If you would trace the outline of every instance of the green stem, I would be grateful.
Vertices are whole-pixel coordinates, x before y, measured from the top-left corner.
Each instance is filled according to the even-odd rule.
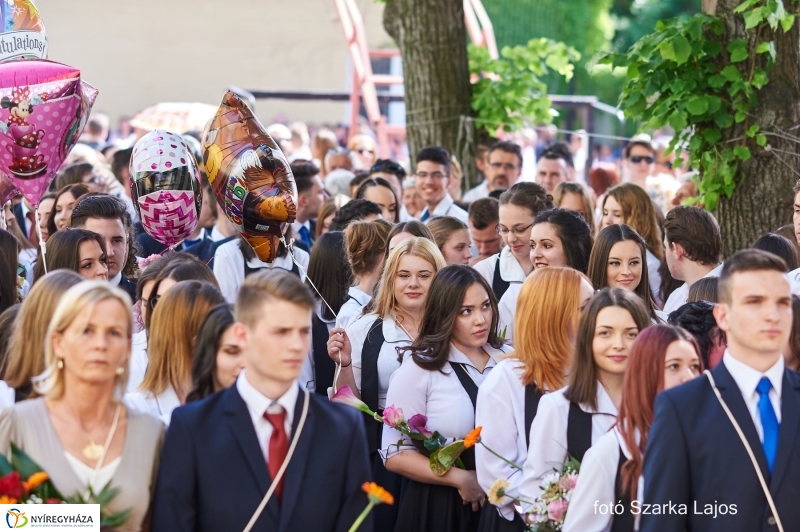
[[[522,467],[515,463],[502,456],[487,446],[481,441],[481,445],[483,445],[485,449],[511,466],[521,472],[523,469]]]
[[[370,500],[368,504],[362,512],[358,517],[351,527],[348,532],[356,532],[367,516],[375,505],[375,503]]]

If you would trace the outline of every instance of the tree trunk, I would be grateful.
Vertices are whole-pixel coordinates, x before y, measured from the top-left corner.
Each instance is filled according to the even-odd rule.
[[[471,89],[467,53],[467,38],[464,17],[463,0],[386,0],[383,24],[388,34],[394,39],[402,56],[405,92],[407,136],[412,165],[418,150],[429,145],[442,146],[457,157],[463,169],[465,182],[474,184],[475,176],[473,139],[474,129],[471,121],[462,121],[461,116],[471,116]]]
[[[774,40],[777,53],[775,67],[767,71],[769,82],[758,94],[758,104],[745,122],[723,131],[721,142],[740,142],[747,128],[757,123],[767,135],[767,145],[762,149],[750,138],[747,143],[753,157],[740,165],[736,178],[737,186],[731,198],[721,197],[716,212],[721,228],[725,258],[738,250],[751,246],[759,236],[792,222],[793,186],[800,176],[800,140],[791,140],[782,136],[800,137],[800,129],[794,129],[800,122],[800,18],[786,34],[779,28],[774,32],[768,27],[762,28],[759,42]],[[732,12],[742,0],[719,0],[716,6],[716,15],[724,17],[727,29],[722,37],[722,50],[733,39],[748,38],[752,44],[757,37],[755,29],[745,32],[743,16]],[[749,76],[753,64],[751,58],[739,64],[744,76]],[[754,61],[755,66],[764,68],[767,54],[760,54]],[[786,11],[798,13],[798,3],[785,1]]]

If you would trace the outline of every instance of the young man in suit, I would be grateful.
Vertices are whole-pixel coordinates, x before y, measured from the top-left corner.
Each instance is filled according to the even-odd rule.
[[[314,299],[297,276],[285,271],[275,270],[255,273],[246,279],[237,297],[234,331],[244,350],[245,367],[233,387],[175,410],[164,443],[154,497],[152,531],[157,532],[207,532],[243,530],[255,512],[280,467],[298,427],[306,394],[296,382],[309,351]],[[363,421],[357,411],[332,402],[316,394],[310,394],[307,419],[282,480],[254,526],[253,531],[308,532],[346,532],[368,502],[360,487],[370,476]],[[371,520],[358,530],[372,532]]]
[[[744,250],[733,255],[723,266],[719,281],[719,303],[714,309],[715,320],[727,336],[728,346],[722,361],[711,373],[722,398],[729,408],[751,447],[785,530],[797,530],[800,520],[800,430],[800,375],[785,367],[782,350],[788,340],[792,324],[792,310],[790,288],[785,276],[786,264],[777,256],[758,250]],[[681,386],[660,393],[656,399],[654,417],[646,448],[643,477],[645,482],[640,531],[645,532],[699,531],[706,532],[777,532],[776,521],[745,447],[715,394],[707,376],[703,375]]]

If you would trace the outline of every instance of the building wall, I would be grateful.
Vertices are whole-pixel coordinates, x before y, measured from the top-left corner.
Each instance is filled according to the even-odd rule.
[[[253,90],[344,91],[349,89],[348,51],[332,0],[34,0],[46,26],[49,44],[49,58],[81,69],[83,78],[100,90],[95,109],[110,113],[113,124],[120,115],[131,115],[155,102],[194,101],[217,104],[228,85]],[[335,102],[313,102],[259,99],[255,110],[265,125],[278,116],[315,123],[337,123],[346,119],[346,104]],[[361,9],[370,48],[392,45],[382,26],[383,5],[372,0],[355,0]]]

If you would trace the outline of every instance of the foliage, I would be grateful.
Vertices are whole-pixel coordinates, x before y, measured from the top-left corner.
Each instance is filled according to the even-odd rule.
[[[611,44],[614,51],[623,51],[628,49],[636,42],[647,34],[653,31],[658,21],[681,17],[689,17],[701,12],[701,2],[697,0],[614,0],[610,9],[610,16],[613,22],[615,30]]]
[[[641,120],[643,129],[658,129],[669,125],[677,132],[670,146],[670,151],[677,146],[688,148],[691,164],[701,171],[700,201],[713,211],[721,194],[730,197],[736,187],[735,177],[738,165],[751,157],[751,148],[767,144],[758,124],[749,125],[750,113],[758,104],[757,94],[768,82],[767,71],[775,64],[775,42],[760,39],[765,27],[788,32],[794,21],[794,16],[785,12],[782,0],[746,0],[734,11],[744,17],[745,28],[754,32],[756,39],[734,39],[723,51],[717,39],[725,32],[725,20],[700,13],[687,20],[675,19],[659,22],[655,32],[642,38],[628,52],[606,55],[600,62],[617,67],[627,67],[627,81],[621,97],[621,105],[626,117]],[[724,131],[742,123],[746,136],[720,144]],[[765,58],[763,69],[758,66],[756,59],[760,55]]]
[[[527,121],[538,123],[552,121],[550,111],[551,103],[547,95],[547,85],[543,79],[551,71],[556,72],[569,80],[574,72],[574,63],[581,55],[572,48],[545,38],[531,39],[526,46],[503,47],[499,59],[492,59],[486,49],[469,45],[469,57],[470,73],[479,79],[472,85],[472,107],[475,112],[478,125],[494,128],[503,123],[506,130],[517,130]]]

